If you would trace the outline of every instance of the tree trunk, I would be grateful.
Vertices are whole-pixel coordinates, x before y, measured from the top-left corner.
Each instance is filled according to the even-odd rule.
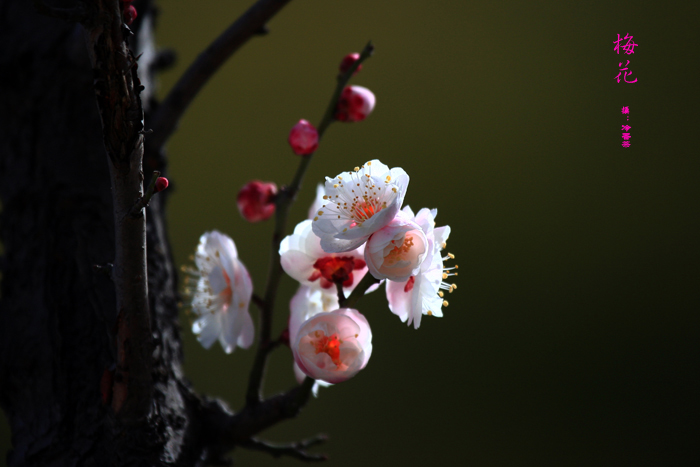
[[[0,240],[4,248],[0,302],[0,403],[11,425],[13,449],[8,456],[8,465],[196,465],[213,454],[207,444],[209,419],[227,415],[218,402],[200,400],[191,390],[181,371],[182,353],[177,316],[177,280],[166,233],[164,192],[153,198],[147,211],[147,258],[150,317],[155,348],[153,362],[154,393],[149,418],[127,425],[116,418],[110,404],[116,357],[117,306],[114,288],[109,272],[115,253],[113,209],[108,162],[93,84],[93,72],[86,48],[85,29],[79,24],[38,14],[28,0],[2,0],[0,7],[0,120]],[[139,13],[131,43],[137,54],[151,38],[138,32],[150,34],[154,10],[149,1],[135,2]],[[153,170],[166,171],[163,154],[146,154],[143,165],[146,183]],[[152,55],[145,54],[139,64],[139,75],[149,89]],[[144,108],[155,105],[144,93]]]

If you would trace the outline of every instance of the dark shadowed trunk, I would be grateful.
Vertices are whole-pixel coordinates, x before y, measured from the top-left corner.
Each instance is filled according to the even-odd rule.
[[[110,403],[115,361],[116,299],[108,265],[114,261],[115,243],[110,176],[83,25],[38,14],[28,0],[3,0],[0,4],[0,152],[1,240],[4,247],[0,309],[0,402],[7,415],[13,435],[8,465],[155,465],[164,464],[193,465],[205,454],[202,403],[191,391],[181,372],[182,353],[177,318],[177,280],[165,228],[165,192],[154,198],[147,209],[148,283],[152,330],[155,347],[153,363],[154,393],[150,417],[127,427],[115,419]],[[150,42],[154,38],[137,34],[146,21],[151,22],[154,14],[147,2],[137,2],[140,16],[133,28],[137,33],[130,44],[139,51],[136,39]],[[144,158],[144,175],[147,183],[153,170],[165,171],[165,158],[151,154]],[[139,62],[139,74],[147,86],[153,63]],[[154,103],[147,99],[151,89],[143,93],[145,111]],[[152,54],[144,54],[143,59],[153,60]]]

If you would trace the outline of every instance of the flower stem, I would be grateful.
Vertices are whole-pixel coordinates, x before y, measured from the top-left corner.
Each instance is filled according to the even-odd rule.
[[[250,406],[261,403],[262,398],[262,386],[267,358],[272,347],[270,344],[272,328],[272,317],[277,290],[282,274],[279,252],[279,245],[285,234],[288,210],[295,199],[313,155],[311,154],[301,158],[297,171],[290,185],[282,189],[276,198],[275,225],[272,238],[270,262],[266,287],[261,305],[260,322],[260,334],[256,355],[250,375],[246,398],[246,405]],[[326,110],[317,129],[320,141],[327,128],[334,120],[334,114],[342,91],[355,71],[363,61],[372,55],[374,48],[370,40],[363,50],[358,60],[344,73],[338,76],[337,85]]]
[[[357,302],[365,293],[371,286],[380,282],[380,280],[375,278],[368,272],[358,284],[350,295],[350,296],[345,299],[339,302],[341,308],[354,308]]]

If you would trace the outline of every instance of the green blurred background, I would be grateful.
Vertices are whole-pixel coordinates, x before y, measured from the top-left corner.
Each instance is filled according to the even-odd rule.
[[[349,1],[293,0],[269,25],[270,35],[255,38],[229,61],[200,94],[169,145],[171,176],[170,233],[177,263],[186,264],[202,233],[215,228],[232,236],[258,290],[264,285],[272,223],[248,224],[239,216],[234,202],[238,189],[251,178],[290,183],[298,162],[286,143],[289,128],[301,117],[317,124],[333,89],[338,63],[346,53],[360,50],[370,38],[377,50],[353,83],[369,87],[377,96],[376,110],[364,123],[332,125],[316,154],[290,218],[290,228],[305,217],[317,182],[375,158],[412,176],[405,202],[413,208],[438,207],[437,224],[453,227],[448,250],[456,255],[460,274],[443,319],[425,317],[419,331],[407,327],[388,311],[383,289],[362,300],[358,307],[373,325],[374,351],[368,367],[352,380],[320,392],[298,418],[271,429],[262,436],[273,441],[292,441],[323,432],[331,439],[316,451],[329,453],[332,466],[381,465],[686,465],[699,456],[699,348],[698,150],[699,4],[687,2],[584,2]],[[178,51],[177,67],[161,76],[159,94],[163,97],[193,58],[253,2],[163,2],[157,30],[158,44]],[[225,399],[234,410],[241,406],[254,351],[239,350],[227,357],[218,346],[205,352],[189,332],[190,317],[182,313],[187,372],[198,391]],[[269,395],[294,385],[291,353],[284,348],[273,355],[266,382]],[[299,466],[299,462],[241,450],[234,454],[239,465]],[[275,332],[285,327],[288,301],[296,287],[286,276],[279,295]],[[612,49],[618,34],[632,34],[637,45],[633,55],[617,55]],[[619,60],[629,60],[635,84],[615,83]],[[631,125],[631,148],[621,148],[621,124]],[[629,123],[619,111],[629,105]]]

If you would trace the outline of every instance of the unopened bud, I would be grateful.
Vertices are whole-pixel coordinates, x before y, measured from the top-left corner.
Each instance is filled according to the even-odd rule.
[[[124,9],[124,21],[127,25],[131,25],[138,15],[135,7],[129,3]]]
[[[307,121],[302,118],[291,130],[289,136],[288,141],[294,153],[303,156],[312,154],[318,148],[318,133],[315,127]]]
[[[275,211],[275,206],[274,199],[277,192],[277,186],[271,182],[263,182],[255,180],[246,184],[238,193],[237,202],[238,208],[243,218],[250,222],[257,222],[265,220],[272,216]]]
[[[360,53],[350,53],[344,57],[340,64],[339,69],[340,73],[343,74],[347,72],[352,66],[360,57]],[[353,76],[357,74],[362,68],[362,64],[360,64],[353,74]]]
[[[169,186],[169,182],[167,178],[163,177],[159,177],[156,179],[155,188],[155,192],[160,192],[164,190]]]
[[[342,92],[336,108],[335,118],[340,121],[354,122],[364,120],[372,111],[376,103],[376,99],[374,95],[369,89],[359,86],[346,86]]]

